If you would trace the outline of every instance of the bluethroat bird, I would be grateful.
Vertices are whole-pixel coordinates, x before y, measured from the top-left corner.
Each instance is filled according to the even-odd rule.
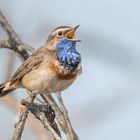
[[[76,48],[76,44],[79,40],[75,39],[74,35],[76,30],[79,26],[79,25],[75,27],[63,26],[56,28],[49,36],[47,41],[43,46],[39,48],[28,58],[21,65],[13,75],[5,82],[1,84],[0,85],[0,97],[2,97],[6,95],[12,91],[18,88],[24,88],[31,92],[32,93],[42,93],[46,94],[53,93],[59,93],[70,86],[81,72],[81,56],[79,52],[78,52]]]

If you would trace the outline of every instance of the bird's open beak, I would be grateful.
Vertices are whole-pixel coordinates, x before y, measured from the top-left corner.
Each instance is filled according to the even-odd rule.
[[[72,28],[69,30],[68,31],[66,34],[66,38],[69,40],[76,41],[76,42],[80,42],[80,40],[75,39],[75,37],[74,36],[77,29],[80,25],[75,26],[74,28]]]

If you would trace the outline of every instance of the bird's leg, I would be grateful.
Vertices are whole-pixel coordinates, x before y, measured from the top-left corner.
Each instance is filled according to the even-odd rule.
[[[38,93],[39,92],[35,92],[27,91],[27,92],[29,95],[29,97],[27,97],[26,101],[29,101],[27,102],[32,103],[37,95]]]

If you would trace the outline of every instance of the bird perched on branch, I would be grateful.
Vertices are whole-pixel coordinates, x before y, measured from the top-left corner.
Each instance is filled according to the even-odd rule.
[[[81,57],[80,53],[76,50],[76,42],[79,42],[79,40],[75,39],[74,35],[76,30],[79,26],[79,25],[73,28],[68,26],[62,26],[57,28],[50,34],[46,43],[40,48],[35,51],[28,59],[24,61],[14,74],[14,75],[9,78],[10,79],[0,85],[0,97],[2,97],[6,95],[12,91],[18,88],[24,88],[31,92],[32,93],[59,93],[68,87],[75,81],[76,77],[80,74],[81,70]]]

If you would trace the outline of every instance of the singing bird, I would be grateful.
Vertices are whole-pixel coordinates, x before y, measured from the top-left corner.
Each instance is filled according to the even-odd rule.
[[[74,35],[76,30],[79,26],[78,24],[78,26],[74,27],[65,26],[57,27],[49,36],[45,44],[41,47],[36,50],[31,56],[26,59],[12,76],[5,82],[0,85],[0,97],[2,97],[6,95],[12,91],[18,88],[24,88],[33,93],[47,94],[52,93],[59,93],[67,88],[74,82],[77,77],[81,72],[82,67],[81,66],[81,56],[79,52],[78,52],[76,48],[76,44],[79,40],[75,39]]]

